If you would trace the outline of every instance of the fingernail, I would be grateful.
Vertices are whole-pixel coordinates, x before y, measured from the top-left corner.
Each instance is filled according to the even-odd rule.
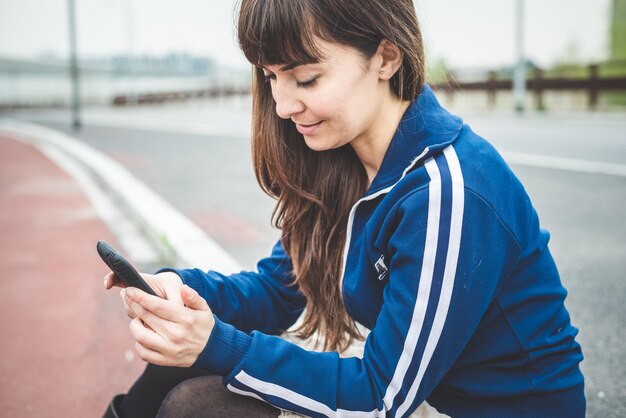
[[[104,282],[103,283],[106,290],[107,287],[108,279],[104,279]]]
[[[127,297],[132,299],[134,295],[134,290],[130,288],[127,288],[125,292],[125,293]]]

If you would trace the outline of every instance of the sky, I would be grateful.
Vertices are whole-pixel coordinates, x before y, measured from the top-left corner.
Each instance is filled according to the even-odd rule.
[[[248,65],[237,47],[233,29],[235,0],[76,0],[79,55],[86,57],[95,57],[133,53],[137,55],[150,54],[161,55],[171,52],[189,52],[195,55],[210,57],[226,66],[241,67]],[[422,29],[429,61],[442,57],[452,67],[497,67],[514,62],[515,0],[414,0]],[[527,57],[542,66],[550,65],[568,56],[574,56],[585,62],[605,58],[608,50],[608,31],[610,15],[610,0],[525,0],[525,50]],[[0,57],[33,58],[47,52],[62,57],[68,56],[68,33],[67,0],[0,0]]]

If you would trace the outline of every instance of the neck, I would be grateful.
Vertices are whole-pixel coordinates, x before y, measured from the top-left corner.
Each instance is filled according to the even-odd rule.
[[[387,150],[395,132],[404,113],[410,104],[410,101],[401,101],[397,98],[390,95],[389,99],[384,102],[380,107],[376,120],[372,125],[371,131],[357,138],[350,143],[364,167],[368,177],[368,188],[372,182],[379,170]]]

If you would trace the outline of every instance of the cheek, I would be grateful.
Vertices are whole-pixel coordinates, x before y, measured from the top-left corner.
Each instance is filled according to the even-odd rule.
[[[343,91],[336,89],[330,85],[318,90],[308,103],[307,106],[310,110],[322,119],[333,119],[340,115],[343,108],[346,102],[346,95]]]
[[[346,127],[361,117],[362,109],[362,105],[352,90],[341,85],[336,87],[330,86],[317,94],[315,100],[310,103],[309,109],[319,118],[329,121],[335,128],[344,130]]]
[[[377,111],[377,88],[376,83],[371,81],[365,74],[357,73],[338,80],[327,88],[323,96],[320,96],[320,102],[323,102],[320,109],[336,119],[347,125],[360,125],[369,120],[373,119]]]
[[[333,128],[340,132],[344,136],[348,136],[350,140],[364,132],[368,127],[370,123],[375,117],[371,103],[353,95],[345,98],[340,102],[329,103],[327,108],[333,110],[332,116]]]

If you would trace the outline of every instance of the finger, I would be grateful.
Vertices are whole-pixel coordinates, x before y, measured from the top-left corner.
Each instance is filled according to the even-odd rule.
[[[168,292],[168,300],[169,300],[180,305],[180,306],[184,306],[185,304],[181,296],[181,291],[179,291],[179,289],[174,290],[176,291],[172,291]]]
[[[126,296],[127,302],[136,313],[145,321],[152,314],[157,317],[164,320],[176,322],[180,317],[184,315],[184,307],[170,301],[146,293],[136,288],[127,288],[125,292]],[[138,304],[145,309],[137,309],[132,303]],[[147,318],[142,318],[141,314],[147,315]]]
[[[165,286],[159,281],[155,279],[155,275],[139,272],[139,274],[153,291],[160,297],[164,299],[168,299],[168,293]]]
[[[142,320],[148,328],[152,329],[162,336],[170,336],[172,330],[178,322],[189,323],[188,314],[190,311],[183,306],[154,296],[149,295],[135,288],[128,288],[125,290],[126,298],[126,302],[134,316]],[[145,304],[134,301],[138,299]],[[146,307],[146,300],[148,300],[147,304],[149,308]],[[139,297],[137,293],[143,294]],[[151,309],[156,311],[154,313]]]
[[[168,362],[167,358],[160,353],[145,347],[138,342],[135,342],[135,349],[141,359],[149,363],[157,365],[166,366],[170,366],[169,362]]]
[[[104,276],[103,281],[105,289],[110,289],[113,287],[119,287],[123,288],[126,287],[121,280],[119,280],[117,276],[111,271]]]
[[[142,321],[138,317],[129,322],[129,329],[134,339],[144,347],[157,352],[163,352],[166,347],[166,344],[162,337],[151,329],[146,327]]]
[[[200,296],[196,291],[187,285],[184,285],[181,289],[181,297],[184,304],[187,307],[194,310],[209,311],[210,309],[205,299]]]
[[[137,319],[141,321],[145,327],[153,330],[160,335],[166,335],[166,334],[173,323],[174,322],[161,318],[148,310],[143,306],[135,302],[127,301],[129,305],[129,309],[135,317],[132,319]]]
[[[152,276],[148,275],[142,275],[150,284],[149,280],[153,280],[161,286],[163,291],[167,294],[167,299],[178,303],[183,306],[183,302],[180,293],[180,288],[183,284],[182,280],[178,274],[171,272],[161,272],[156,275]]]
[[[125,311],[127,315],[130,319],[134,319],[137,316],[133,310],[132,310],[127,302],[125,294],[125,290],[124,288],[120,290],[120,296],[123,302]]]

